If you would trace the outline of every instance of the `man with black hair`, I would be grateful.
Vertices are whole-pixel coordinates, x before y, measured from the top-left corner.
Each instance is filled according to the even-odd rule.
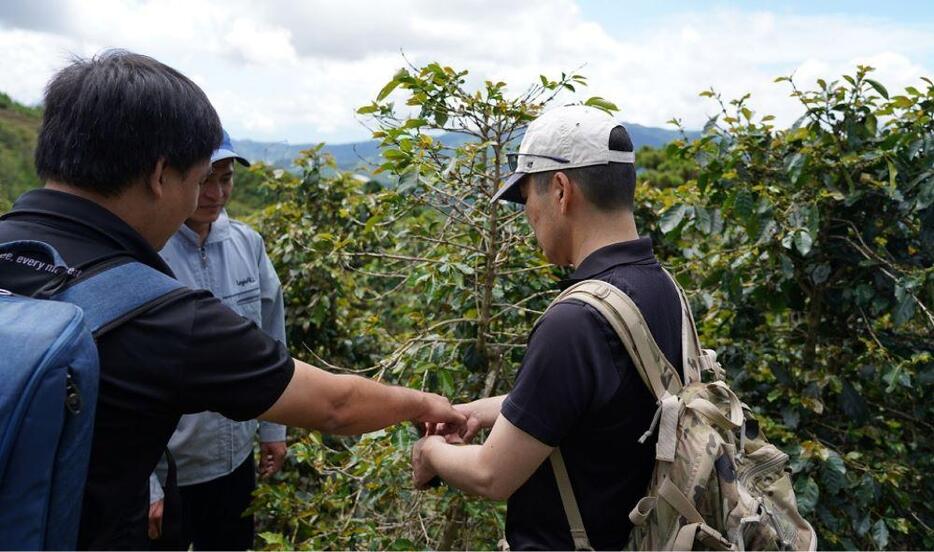
[[[205,291],[181,290],[99,337],[100,381],[89,467],[77,547],[96,549],[147,549],[148,479],[182,414],[211,410],[235,420],[258,419],[341,434],[359,434],[403,421],[463,423],[464,419],[443,397],[347,375],[333,375],[291,358],[285,347]],[[222,131],[218,116],[202,90],[180,73],[151,58],[123,51],[112,51],[90,60],[77,60],[54,76],[46,89],[44,114],[36,150],[36,168],[46,187],[24,193],[0,222],[0,243],[33,240],[51,245],[74,270],[75,282],[105,261],[135,260],[172,277],[172,272],[157,252],[196,209],[200,187],[209,173],[211,153],[221,144]],[[0,288],[32,297],[54,276],[0,259]]]
[[[644,495],[654,464],[654,446],[637,442],[656,413],[655,399],[641,380],[619,337],[599,312],[585,303],[570,300],[554,305],[534,329],[510,394],[454,406],[469,417],[466,425],[459,429],[440,426],[434,435],[424,437],[412,448],[415,485],[423,488],[437,476],[465,492],[500,500],[507,499],[506,538],[512,549],[574,549],[575,543],[548,457],[560,446],[590,544],[597,549],[622,549],[627,542],[631,526],[627,514]],[[677,291],[654,257],[650,238],[638,236],[632,210],[635,178],[633,146],[626,130],[605,112],[586,106],[567,106],[548,111],[530,124],[517,154],[509,159],[514,171],[494,197],[522,204],[540,246],[551,263],[576,268],[569,278],[559,284],[562,289],[582,280],[595,279],[609,282],[630,296],[643,313],[654,337],[673,366],[681,366],[681,310]],[[483,428],[492,428],[484,444],[460,446]]]

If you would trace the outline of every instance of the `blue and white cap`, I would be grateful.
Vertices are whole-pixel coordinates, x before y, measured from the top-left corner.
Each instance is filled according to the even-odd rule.
[[[223,129],[223,138],[219,147],[211,154],[211,162],[212,164],[218,161],[233,158],[244,166],[249,166],[250,164],[248,160],[235,152],[232,145],[230,137],[227,131]]]
[[[492,202],[501,199],[523,204],[518,185],[527,174],[597,165],[605,165],[611,162],[635,164],[635,152],[614,151],[609,149],[610,132],[620,124],[613,116],[602,110],[588,106],[572,105],[552,109],[530,123],[523,138],[518,153],[509,155],[508,160],[512,174],[506,178],[502,187],[492,196]]]

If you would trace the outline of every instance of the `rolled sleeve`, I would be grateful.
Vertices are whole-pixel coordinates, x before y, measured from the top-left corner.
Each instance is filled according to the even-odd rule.
[[[156,503],[164,498],[164,492],[161,483],[156,474],[157,473],[152,473],[149,478],[149,482],[150,504]]]
[[[286,441],[286,426],[270,422],[260,421],[259,426],[259,439],[261,443],[281,442]]]

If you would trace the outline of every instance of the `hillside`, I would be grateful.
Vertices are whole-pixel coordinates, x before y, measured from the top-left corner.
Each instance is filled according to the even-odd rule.
[[[291,144],[284,142],[263,142],[246,140],[232,140],[237,151],[249,159],[285,168],[289,167],[300,151],[316,145],[311,143]],[[333,155],[338,167],[344,170],[356,169],[379,164],[379,148],[376,139],[358,142],[325,146],[324,151]],[[664,145],[681,136],[674,130],[644,126],[632,123],[624,123],[629,131],[636,149],[646,146],[656,148]],[[466,140],[464,136],[448,133],[438,138],[447,145],[458,145]],[[691,131],[687,134],[691,139],[700,136],[698,132]]]
[[[40,184],[35,172],[33,161],[33,152],[35,148],[37,134],[41,121],[41,110],[24,106],[10,99],[6,94],[0,93],[0,211],[5,210],[5,207],[23,192]]]
[[[40,184],[33,165],[33,153],[41,120],[41,109],[28,107],[13,101],[7,94],[0,93],[0,212],[4,211],[23,192]],[[289,144],[285,142],[262,142],[245,139],[233,141],[237,151],[252,161],[262,161],[268,164],[286,168],[290,166],[301,150],[311,147],[313,143]],[[353,143],[326,145],[324,151],[333,155],[339,168],[343,170],[358,170],[362,172],[380,163],[378,142],[374,140]],[[626,123],[637,149],[644,146],[659,147],[678,137],[677,131]],[[245,204],[231,206],[236,211],[248,211],[259,200],[259,196],[246,198],[241,191],[240,202]],[[439,139],[449,145],[457,145],[466,140],[465,136],[454,134],[444,134]],[[254,182],[247,180],[241,190],[249,189]],[[691,132],[689,136],[694,137],[697,133]]]

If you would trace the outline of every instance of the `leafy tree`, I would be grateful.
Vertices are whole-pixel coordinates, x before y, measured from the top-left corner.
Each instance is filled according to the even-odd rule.
[[[698,163],[698,175],[673,191],[680,199],[663,212],[658,226],[682,252],[678,263],[682,281],[694,287],[695,309],[709,343],[716,344],[743,399],[759,408],[771,422],[767,429],[791,451],[801,512],[815,520],[824,547],[861,548],[932,548],[932,501],[931,386],[934,376],[933,257],[934,253],[934,129],[934,84],[922,91],[909,87],[904,95],[894,96],[869,76],[871,68],[861,67],[840,82],[819,81],[817,90],[800,91],[790,78],[777,79],[790,84],[805,113],[790,129],[775,129],[769,116],[758,118],[747,105],[748,96],[724,104],[712,90],[702,94],[720,102],[721,113],[709,122],[700,141],[671,145],[669,154]]]
[[[521,210],[489,202],[506,172],[506,155],[528,123],[561,91],[572,91],[586,82],[581,75],[563,75],[557,81],[546,78],[518,96],[509,96],[505,83],[484,82],[476,91],[467,85],[467,72],[432,64],[400,70],[378,95],[376,101],[358,111],[371,117],[385,162],[377,170],[394,176],[395,184],[371,196],[369,218],[359,217],[347,234],[329,229],[335,236],[331,251],[356,282],[354,289],[371,310],[364,317],[372,326],[359,334],[377,336],[384,356],[375,365],[352,368],[393,382],[440,392],[458,401],[505,392],[523,353],[527,332],[553,294],[554,270],[537,250]],[[325,455],[317,474],[330,473],[319,485],[328,486],[329,509],[355,512],[339,531],[326,537],[313,525],[293,527],[294,538],[281,542],[282,531],[265,535],[269,541],[333,547],[377,547],[490,548],[503,536],[503,506],[467,499],[458,492],[412,493],[408,469],[409,446],[414,436],[406,429],[395,429],[389,439],[364,438],[360,443]],[[317,203],[304,220],[319,222],[322,212],[331,212],[334,206]],[[443,131],[464,136],[448,145],[432,138]],[[381,474],[378,485],[357,475],[372,472],[378,464]],[[616,108],[601,98],[590,98],[587,103],[606,109]],[[389,100],[393,92],[404,98],[406,107],[400,108]],[[305,441],[299,447],[310,454],[317,443]],[[316,230],[310,230],[296,242],[315,239]],[[317,185],[331,188],[326,177]]]
[[[657,253],[688,289],[704,341],[717,349],[740,396],[754,408],[767,433],[791,455],[800,509],[816,525],[823,548],[932,548],[931,414],[934,228],[934,84],[893,96],[861,66],[854,75],[804,91],[783,77],[802,104],[802,117],[790,129],[775,129],[770,116],[756,116],[745,97],[726,103],[713,91],[704,92],[721,107],[698,140],[677,142],[662,150],[640,150],[636,214],[641,233],[652,235]],[[488,82],[470,89],[466,72],[433,64],[401,70],[360,114],[370,117],[385,160],[378,170],[395,178],[385,187],[319,169],[329,163],[314,152],[302,159],[302,176],[266,171],[264,191],[278,200],[258,218],[286,284],[292,345],[305,344],[319,363],[441,393],[460,401],[505,391],[521,356],[528,330],[549,299],[557,271],[540,256],[520,212],[488,201],[504,174],[503,154],[515,146],[524,126],[558,93],[584,83],[578,75],[547,79],[518,97],[508,95],[505,84]],[[407,452],[415,435],[401,426],[356,440],[297,434],[289,471],[259,489],[256,505],[264,524],[263,540],[271,547],[353,548],[494,548],[503,531],[503,504],[469,499],[447,489],[415,494],[409,480]],[[459,132],[465,139],[447,147],[433,138],[441,132]],[[591,104],[613,108],[598,97]]]

